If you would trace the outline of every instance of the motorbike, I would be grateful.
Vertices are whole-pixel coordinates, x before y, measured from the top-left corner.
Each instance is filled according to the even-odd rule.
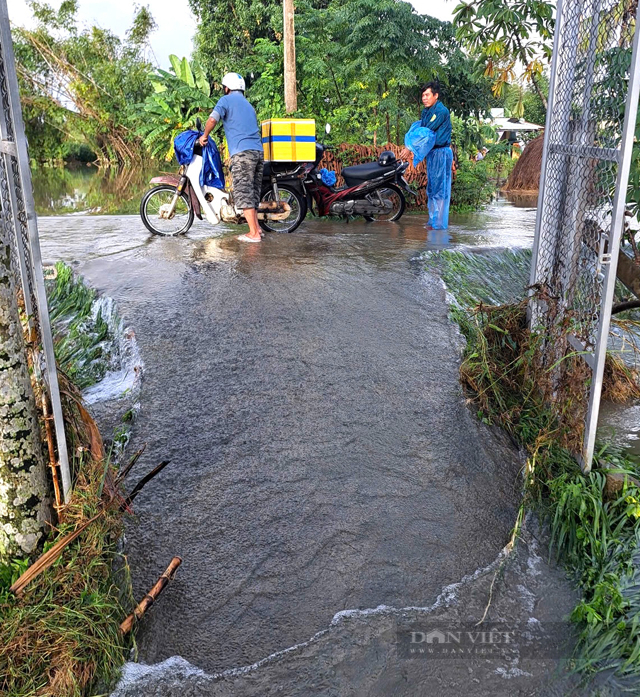
[[[408,162],[398,161],[390,150],[382,153],[378,161],[344,168],[342,174],[346,185],[340,188],[324,183],[322,173],[317,169],[328,147],[317,142],[315,162],[292,166],[292,163],[266,163],[263,178],[264,200],[277,200],[271,188],[277,185],[279,200],[288,203],[297,216],[303,220],[309,210],[316,216],[338,216],[345,219],[359,215],[370,221],[398,221],[406,209],[405,193],[414,196],[418,196],[409,186],[403,175],[408,166]],[[282,232],[280,223],[266,220],[260,222],[264,229]]]
[[[140,205],[140,215],[145,226],[153,234],[173,236],[184,234],[191,228],[195,218],[204,219],[213,226],[221,222],[234,223],[246,222],[240,209],[236,208],[233,201],[233,192],[213,186],[201,185],[201,173],[203,166],[203,149],[197,142],[193,148],[193,156],[188,164],[181,165],[177,174],[165,174],[153,178],[150,183],[156,185],[144,195]],[[259,224],[265,229],[291,233],[302,221],[306,213],[296,198],[295,193],[289,193],[285,185],[283,193],[278,190],[279,177],[270,175],[261,193],[261,201],[257,212]],[[197,118],[196,127],[198,134],[202,133],[202,122]]]

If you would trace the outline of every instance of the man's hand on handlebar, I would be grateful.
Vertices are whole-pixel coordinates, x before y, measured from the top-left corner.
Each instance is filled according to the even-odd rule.
[[[208,137],[204,135],[203,135],[198,139],[197,143],[203,147],[204,147],[207,145]]]

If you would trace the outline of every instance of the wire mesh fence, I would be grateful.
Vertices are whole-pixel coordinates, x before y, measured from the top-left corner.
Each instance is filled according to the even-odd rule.
[[[593,453],[625,203],[625,199],[636,120],[640,77],[636,31],[638,0],[559,0],[558,4],[536,229],[530,282],[536,289],[532,302],[531,324],[547,336],[543,352],[543,362],[550,375],[552,400],[559,414],[565,413],[568,405],[577,429],[576,454],[585,471],[590,469]],[[564,379],[571,368],[574,380]],[[576,359],[582,370],[575,371]]]
[[[71,481],[65,432],[44,280],[27,149],[6,0],[0,0],[0,223],[4,228],[6,238],[11,240],[12,267],[21,284],[24,307],[30,331],[30,342],[34,350],[34,368],[38,377],[44,380],[51,403],[53,413],[58,460],[62,477],[64,496],[67,501],[71,488]]]

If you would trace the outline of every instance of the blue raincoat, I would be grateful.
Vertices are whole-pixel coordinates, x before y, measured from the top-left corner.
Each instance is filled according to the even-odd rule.
[[[416,121],[411,126],[404,139],[405,145],[413,154],[413,163],[415,167],[431,152],[436,140],[435,132],[421,125],[421,121]]]
[[[224,189],[225,182],[221,159],[217,146],[213,140],[209,137],[207,145],[202,149],[203,165],[200,174],[200,186],[209,186]],[[203,134],[194,130],[188,130],[179,134],[174,140],[174,148],[177,160],[180,165],[187,165],[192,161],[194,148],[199,137]]]
[[[432,150],[427,157],[427,190],[429,217],[429,225],[435,230],[444,230],[448,228],[449,209],[451,196],[453,152],[449,146]]]
[[[453,152],[450,147],[451,135],[451,121],[449,111],[438,101],[433,107],[423,109],[420,121],[414,122],[405,136],[405,145],[414,155],[414,166],[417,166],[426,156],[427,166],[427,190],[429,217],[429,225],[434,229],[447,229],[451,194]]]

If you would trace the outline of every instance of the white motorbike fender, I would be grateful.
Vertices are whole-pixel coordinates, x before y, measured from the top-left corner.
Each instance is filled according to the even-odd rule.
[[[216,226],[221,221],[221,210],[223,205],[229,206],[229,201],[228,194],[222,190],[214,187],[206,186],[203,189],[200,185],[200,174],[202,167],[202,157],[196,154],[189,164],[186,171],[186,176],[190,181],[193,189],[200,204],[203,213],[208,222]],[[213,197],[211,203],[205,199],[205,193],[210,193]]]

